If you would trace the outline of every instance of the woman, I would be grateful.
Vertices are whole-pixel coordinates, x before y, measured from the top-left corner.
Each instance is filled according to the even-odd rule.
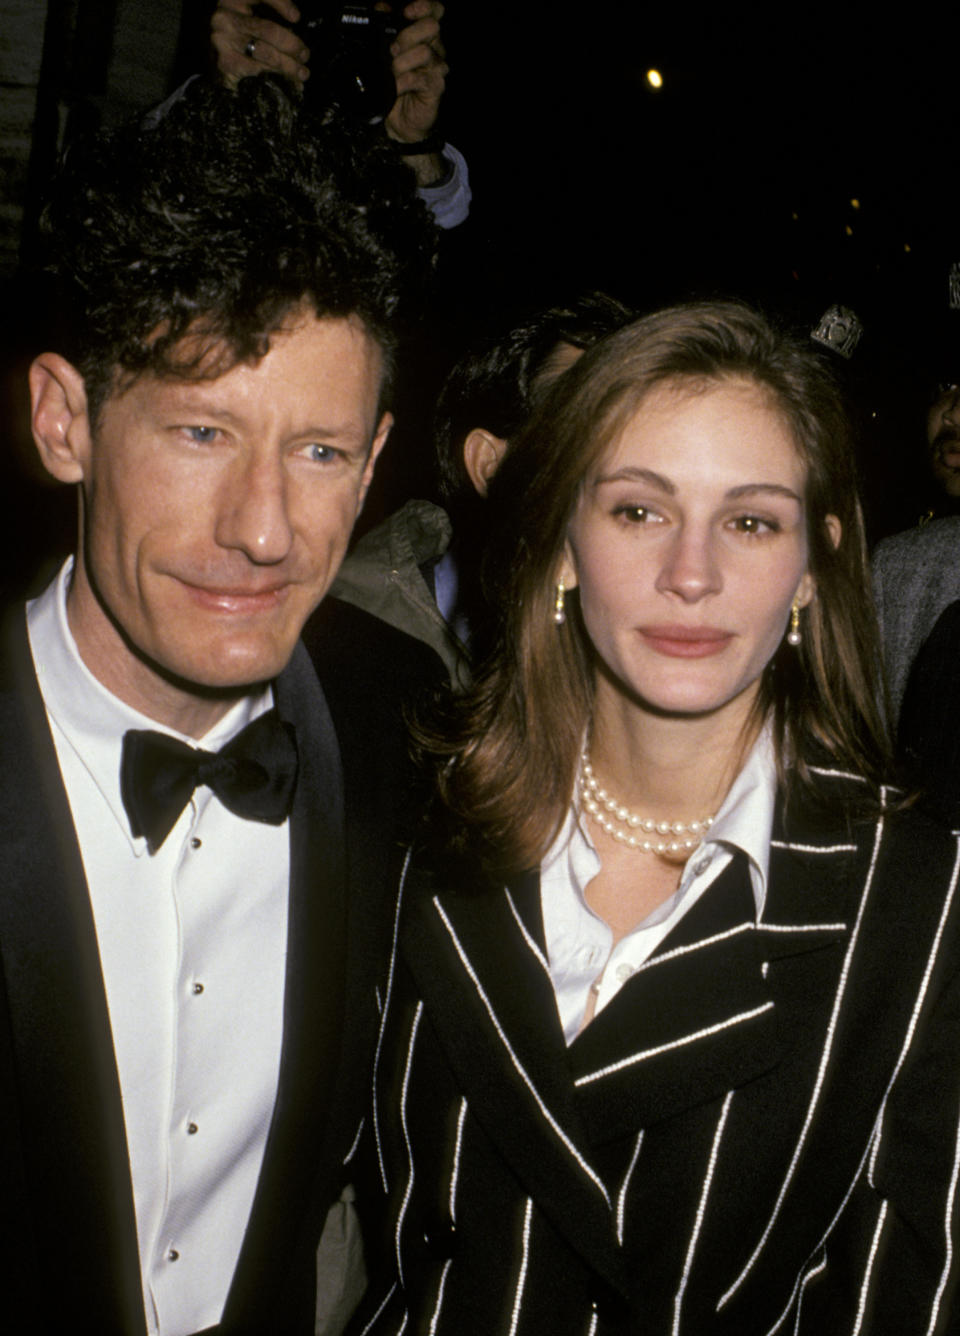
[[[373,1116],[379,1188],[387,1196],[389,1222],[364,1311],[368,1331],[452,1333],[752,1333],[929,1332],[948,1330],[960,1072],[953,895],[956,847],[946,832],[888,800],[862,528],[844,419],[816,356],[735,303],[678,307],[640,321],[584,354],[498,474],[491,580],[503,613],[490,668],[435,737],[444,830],[407,859],[394,960],[385,986]]]

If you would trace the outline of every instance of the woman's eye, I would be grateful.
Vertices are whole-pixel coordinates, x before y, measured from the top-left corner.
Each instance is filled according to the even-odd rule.
[[[654,522],[657,518],[656,513],[641,505],[621,505],[616,508],[614,514],[628,523],[638,525]]]
[[[780,526],[776,521],[753,515],[743,515],[735,518],[732,522],[735,531],[750,535],[757,535],[778,531]]]

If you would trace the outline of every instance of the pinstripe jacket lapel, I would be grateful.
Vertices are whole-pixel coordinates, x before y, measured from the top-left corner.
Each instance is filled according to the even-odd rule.
[[[468,1104],[510,1164],[519,1181],[561,1232],[570,1232],[608,1282],[626,1292],[628,1285],[615,1244],[610,1190],[591,1161],[589,1139],[580,1120],[563,1035],[544,956],[519,907],[528,886],[473,897],[449,890],[430,895],[412,886],[400,945]]]

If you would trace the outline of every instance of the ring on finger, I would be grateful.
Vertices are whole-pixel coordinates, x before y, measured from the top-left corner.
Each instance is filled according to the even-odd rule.
[[[253,60],[257,44],[257,39],[251,35],[244,48],[244,56]]]

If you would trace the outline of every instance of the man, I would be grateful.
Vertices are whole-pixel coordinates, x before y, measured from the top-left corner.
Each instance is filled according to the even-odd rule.
[[[927,414],[927,439],[931,471],[937,485],[947,499],[945,506],[955,505],[960,498],[960,387],[953,378],[938,384],[935,395]]]
[[[400,29],[390,48],[390,72],[397,97],[382,119],[383,132],[414,173],[420,194],[441,228],[454,228],[468,216],[471,197],[466,160],[453,146],[443,143],[437,134],[437,122],[448,69],[439,26],[445,7],[434,0],[412,0],[390,16]],[[324,88],[323,49],[316,54],[320,70],[311,78],[311,51],[292,26],[303,18],[312,20],[307,29],[334,46],[340,14],[335,6],[324,11],[304,2],[304,15],[291,0],[267,0],[261,7],[252,0],[219,0],[211,20],[211,40],[221,78],[235,86],[240,79],[268,70],[281,73],[318,100],[339,90]],[[362,25],[363,13],[346,16]],[[281,22],[265,16],[265,12],[273,11]],[[357,93],[362,95],[362,82],[353,84]],[[369,109],[359,106],[358,115]],[[333,22],[333,33],[326,33]]]
[[[395,321],[407,282],[421,282],[433,240],[406,174],[386,149],[345,138],[331,118],[311,129],[279,81],[249,80],[235,93],[198,84],[150,129],[130,128],[71,155],[47,213],[52,268],[58,282],[61,343],[31,366],[34,435],[45,467],[80,491],[78,550],[51,586],[6,630],[0,686],[0,1169],[5,1209],[2,1313],[10,1331],[110,1333],[313,1332],[316,1241],[352,1146],[375,1015],[366,980],[389,924],[377,900],[406,792],[397,694],[426,673],[411,642],[352,609],[323,609],[308,629],[315,669],[299,638],[334,577],[392,422],[388,408]]]
[[[554,381],[578,359],[580,353],[633,318],[630,310],[616,299],[593,291],[564,304],[535,312],[521,322],[471,348],[452,368],[440,393],[435,420],[434,447],[444,501],[451,513],[424,499],[413,499],[357,543],[332,586],[334,594],[431,646],[442,659],[454,683],[464,683],[469,676],[467,643],[483,615],[479,570],[489,518],[485,495],[501,461]]]

